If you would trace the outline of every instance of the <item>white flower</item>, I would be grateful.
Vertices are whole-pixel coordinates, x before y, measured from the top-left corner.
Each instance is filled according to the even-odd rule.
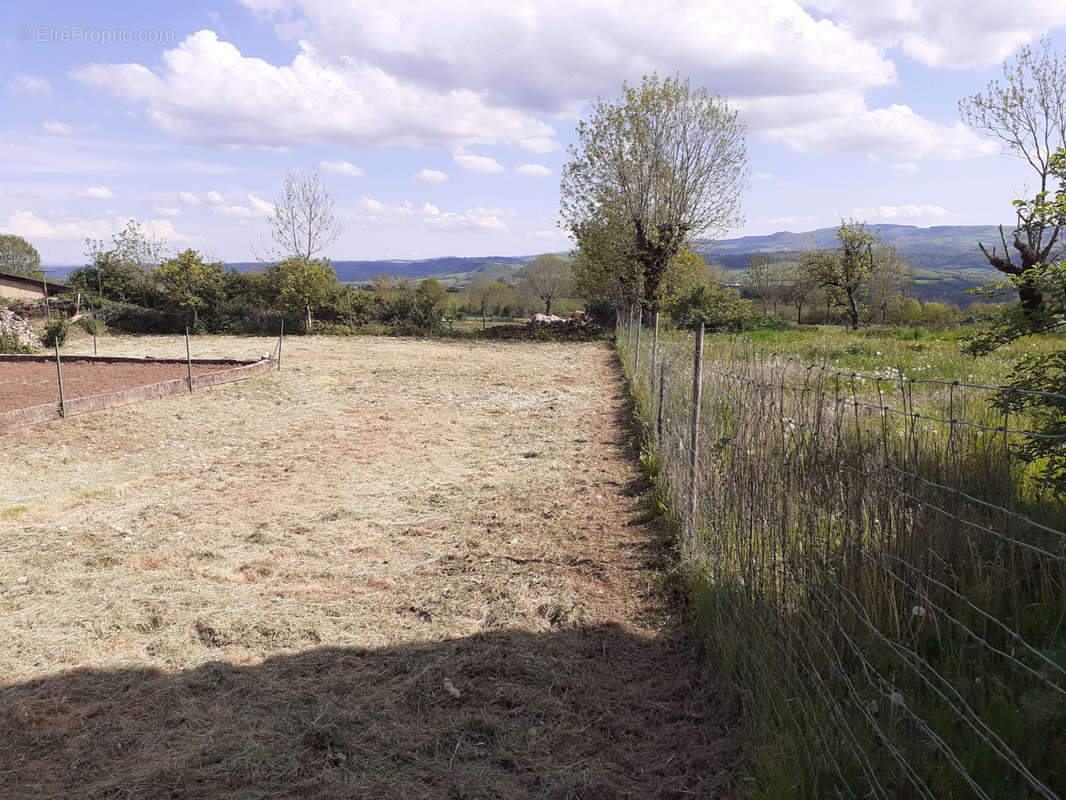
[[[916,617],[923,617],[927,611],[923,608],[925,607],[918,606],[914,606],[912,609],[912,615]]]

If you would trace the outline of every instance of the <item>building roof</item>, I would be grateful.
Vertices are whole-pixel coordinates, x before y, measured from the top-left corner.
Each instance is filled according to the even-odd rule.
[[[33,278],[22,275],[17,275],[0,272],[0,279],[11,281],[25,285],[28,288],[38,289],[43,287],[46,281],[49,296],[56,294],[67,289],[66,284],[46,278]]]

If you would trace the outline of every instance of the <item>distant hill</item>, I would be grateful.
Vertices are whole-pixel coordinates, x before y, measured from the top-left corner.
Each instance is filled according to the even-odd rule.
[[[871,227],[879,229],[883,241],[895,245],[917,269],[919,293],[924,297],[943,298],[965,303],[971,298],[964,293],[966,289],[986,282],[996,275],[977,248],[977,243],[999,244],[999,231],[995,226],[934,226],[925,228],[906,225],[885,224]],[[448,256],[417,260],[333,260],[332,264],[341,282],[364,283],[377,274],[404,275],[419,279],[432,276],[450,287],[461,286],[482,275],[498,280],[512,281],[537,254],[517,256],[458,257]],[[778,254],[785,257],[810,248],[813,240],[826,247],[835,246],[836,227],[803,232],[786,231],[765,235],[740,237],[699,245],[697,249],[709,263],[717,263],[729,270],[746,270],[752,253]],[[52,266],[47,269],[49,276],[61,277],[74,268],[70,266]],[[243,270],[260,269],[261,265],[254,262],[232,262],[227,265]]]

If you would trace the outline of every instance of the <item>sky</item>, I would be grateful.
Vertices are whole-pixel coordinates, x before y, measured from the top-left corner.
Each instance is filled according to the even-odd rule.
[[[570,249],[558,222],[559,180],[578,121],[595,98],[611,99],[645,74],[678,75],[729,100],[746,124],[751,180],[743,202],[744,221],[729,236],[833,226],[845,217],[876,223],[929,225],[1009,222],[1011,201],[1033,183],[1028,166],[960,123],[957,100],[983,89],[1019,47],[1048,35],[1056,51],[1066,52],[1066,2],[1055,0],[862,0],[661,0],[657,3],[584,0],[414,2],[410,0],[186,0],[181,3],[107,2],[7,2],[0,9],[0,232],[20,234],[36,245],[46,265],[84,264],[85,238],[107,240],[133,217],[175,251],[191,247],[222,261],[249,261],[266,249],[267,217],[290,169],[318,170],[335,198],[344,233],[325,253],[334,260],[531,254]]]

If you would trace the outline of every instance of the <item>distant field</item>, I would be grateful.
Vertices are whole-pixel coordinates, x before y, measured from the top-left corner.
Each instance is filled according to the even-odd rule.
[[[623,391],[608,344],[517,344],[378,338],[287,338],[282,373],[0,435],[0,639],[0,798],[573,797],[726,796],[736,758],[729,718],[718,711],[714,686],[677,632],[662,595],[663,533],[641,509],[643,482],[631,450]],[[104,337],[101,352],[165,355],[184,346],[178,337]],[[272,339],[196,337],[193,352],[204,357],[267,352]]]

